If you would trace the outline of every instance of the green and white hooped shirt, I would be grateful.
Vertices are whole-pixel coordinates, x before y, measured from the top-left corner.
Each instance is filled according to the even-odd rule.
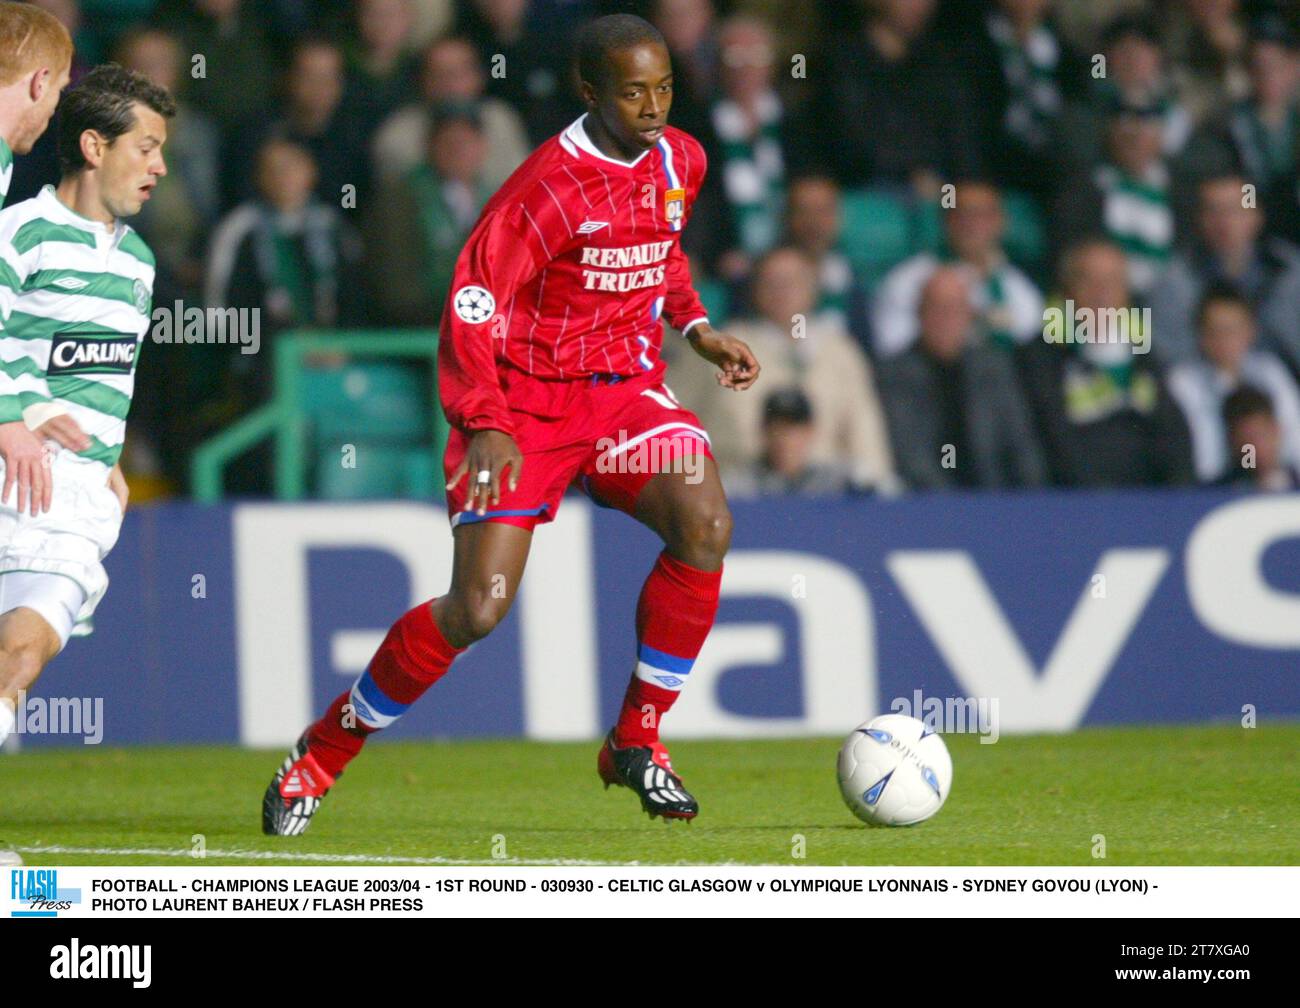
[[[37,196],[0,211],[0,422],[23,420],[33,429],[55,415],[70,414],[92,441],[77,459],[106,472],[120,457],[134,384],[136,360],[149,323],[155,268],[154,256],[136,232],[120,220],[111,228],[77,214],[58,200],[53,186],[45,186]]]
[[[4,138],[0,136],[0,206],[2,206],[9,190],[12,181],[14,156],[10,146]]]

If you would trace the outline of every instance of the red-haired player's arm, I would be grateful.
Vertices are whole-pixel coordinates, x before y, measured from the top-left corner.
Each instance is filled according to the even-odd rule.
[[[515,434],[509,408],[500,388],[493,340],[505,337],[506,317],[501,313],[517,291],[567,248],[573,234],[568,218],[558,203],[541,183],[529,196],[502,206],[480,220],[458,259],[440,332],[438,355],[440,397],[449,425],[467,432],[490,429]]]

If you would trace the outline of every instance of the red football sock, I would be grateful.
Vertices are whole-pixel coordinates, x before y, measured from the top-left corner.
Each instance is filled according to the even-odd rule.
[[[717,611],[722,570],[704,571],[686,564],[665,552],[661,552],[640,593],[637,610],[638,662],[626,692],[614,734],[615,746],[648,745],[658,740],[660,723],[687,681],[692,666],[712,626]]]
[[[308,746],[322,769],[334,777],[358,754],[369,735],[391,724],[434,683],[442,676],[463,648],[455,648],[447,642],[431,614],[431,600],[414,607],[393,624],[366,671],[349,690],[335,699],[325,714],[308,729]]]

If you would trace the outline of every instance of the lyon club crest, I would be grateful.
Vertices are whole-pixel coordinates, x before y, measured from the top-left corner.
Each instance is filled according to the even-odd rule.
[[[665,212],[666,220],[671,224],[677,224],[681,222],[684,216],[685,188],[669,189],[665,195]]]

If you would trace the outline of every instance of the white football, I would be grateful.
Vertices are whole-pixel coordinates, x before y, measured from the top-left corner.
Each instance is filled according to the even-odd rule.
[[[875,825],[902,826],[922,822],[938,812],[949,794],[952,778],[951,757],[940,736],[928,729],[922,721],[905,715],[890,714],[880,716],[858,727],[845,741],[839,753],[837,768],[841,793],[848,808],[862,821]]]

